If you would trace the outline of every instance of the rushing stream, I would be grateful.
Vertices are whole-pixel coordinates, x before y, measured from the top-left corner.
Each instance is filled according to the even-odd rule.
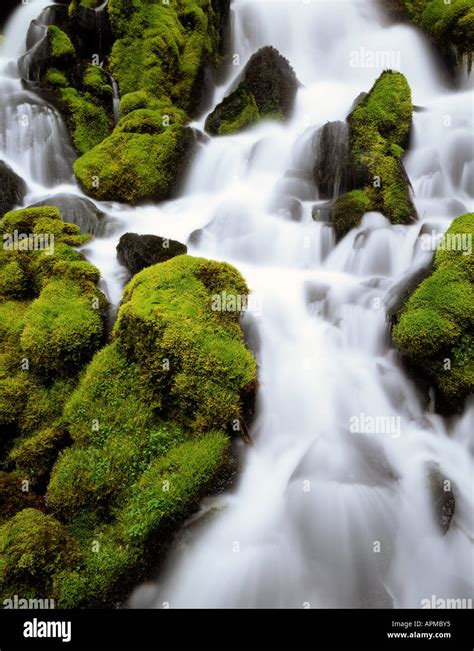
[[[474,209],[474,167],[472,86],[467,76],[454,88],[449,85],[440,63],[424,36],[409,25],[389,25],[375,2],[336,0],[233,0],[232,50],[234,66],[223,85],[215,89],[214,104],[225,96],[250,56],[260,47],[273,44],[290,62],[301,84],[292,121],[286,124],[264,123],[240,135],[210,139],[197,154],[178,200],[136,208],[100,202],[99,208],[115,220],[109,235],[95,238],[83,249],[89,260],[100,268],[110,301],[118,304],[126,273],[116,260],[115,246],[123,232],[152,233],[188,242],[191,254],[228,261],[242,272],[254,293],[252,308],[242,320],[258,362],[260,386],[251,447],[240,446],[240,475],[230,492],[205,500],[198,515],[184,527],[154,581],[139,587],[129,599],[132,607],[419,607],[426,598],[473,598],[472,400],[461,417],[445,420],[426,407],[391,347],[385,305],[392,286],[428,261],[433,254],[420,245],[420,231],[442,233],[454,217]],[[344,120],[358,94],[369,89],[388,62],[407,76],[416,108],[410,150],[405,159],[420,219],[414,226],[392,226],[380,213],[371,213],[337,245],[326,222],[313,220],[311,213],[319,195],[310,175],[317,149],[316,130],[328,121]],[[47,103],[22,87],[14,61],[23,51],[20,37],[47,3],[33,0],[15,13],[8,26],[0,64],[0,154],[29,184],[25,206],[58,192],[83,195],[71,177],[72,150],[62,119]],[[431,507],[429,466],[437,463],[455,487],[456,510],[448,532],[442,536]],[[352,422],[364,423],[364,417],[388,419],[393,427],[383,435],[353,431]],[[206,115],[192,125],[202,130]]]

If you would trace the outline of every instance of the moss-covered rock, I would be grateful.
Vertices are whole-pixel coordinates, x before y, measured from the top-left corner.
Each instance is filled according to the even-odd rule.
[[[195,140],[193,130],[178,123],[172,123],[157,134],[146,133],[150,129],[148,117],[144,133],[138,132],[130,133],[117,130],[108,138],[75,162],[74,170],[79,182],[88,194],[102,200],[116,200],[133,203],[145,200],[161,201],[169,198],[183,176],[193,151]]]
[[[407,224],[416,219],[416,210],[411,198],[409,181],[402,163],[402,158],[409,141],[412,115],[412,105],[410,88],[406,79],[400,72],[385,71],[381,74],[368,94],[362,98],[348,118],[350,146],[350,165],[356,185],[353,191],[337,199],[334,204],[331,217],[338,238],[344,236],[350,229],[359,224],[365,211],[380,211],[394,224]]]
[[[43,490],[59,450],[67,444],[67,436],[62,436],[59,426],[65,402],[73,390],[82,367],[102,344],[105,332],[106,299],[97,288],[100,276],[97,269],[85,261],[83,256],[70,247],[87,241],[77,226],[61,220],[59,211],[50,205],[8,212],[0,222],[0,232],[3,236],[0,254],[0,422],[2,429],[0,444],[0,462],[17,469],[36,486]],[[36,248],[34,236],[49,236],[47,248]],[[9,241],[15,233],[23,234],[27,239]]]
[[[19,69],[22,76],[27,79],[37,82],[41,82],[50,67],[63,72],[71,68],[75,61],[75,49],[68,35],[56,25],[49,25],[45,34],[41,41],[19,59]]]
[[[423,30],[439,50],[449,65],[453,63],[459,67],[464,59],[466,60],[469,71],[471,70],[474,50],[474,7],[471,0],[425,0],[388,0],[387,9],[399,17],[408,17],[412,22]]]
[[[216,294],[245,299],[249,291],[239,273],[229,265],[182,255],[141,271],[126,287],[112,342],[96,354],[64,410],[64,423],[75,444],[62,452],[53,469],[47,492],[50,507],[68,526],[80,543],[84,561],[83,567],[61,574],[56,583],[61,603],[69,606],[108,604],[127,588],[128,580],[144,570],[149,553],[164,544],[182,520],[223,477],[229,476],[229,432],[238,430],[242,422],[250,417],[256,381],[255,361],[245,346],[239,324],[240,308],[229,311],[213,309]],[[90,552],[94,540],[98,542],[98,551]]]
[[[52,589],[55,576],[60,572],[75,566],[79,559],[79,552],[76,544],[63,525],[50,516],[44,515],[38,510],[28,508],[20,512],[0,527],[0,587],[3,598],[10,598],[16,594],[26,598],[44,598],[52,595]]]
[[[0,525],[3,524],[17,513],[27,508],[35,506],[36,497],[30,489],[28,480],[14,472],[6,472],[0,471]]]
[[[243,72],[236,89],[218,105],[208,117],[205,126],[206,130],[213,135],[224,135],[238,132],[262,120],[269,119],[285,120],[290,116],[294,103],[298,86],[296,75],[287,60],[273,47],[268,46],[261,49],[251,57]]]
[[[393,331],[393,341],[414,370],[425,375],[435,388],[438,410],[449,413],[461,411],[465,398],[474,390],[474,277],[472,259],[472,238],[474,234],[474,214],[470,213],[457,218],[446,233],[435,256],[433,274],[422,282],[409,299]],[[470,253],[466,245],[471,247]]]

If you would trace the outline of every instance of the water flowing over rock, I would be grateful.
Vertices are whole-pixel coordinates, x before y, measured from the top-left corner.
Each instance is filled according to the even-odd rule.
[[[22,178],[15,173],[6,163],[0,160],[0,219],[7,212],[17,205],[21,204],[26,193],[26,185]]]
[[[349,131],[347,123],[342,121],[327,123],[317,131],[312,142],[315,154],[315,161],[313,171],[314,180],[322,196],[334,199],[342,193],[351,189],[351,178],[353,174],[351,167],[349,152]]]
[[[179,242],[159,237],[155,235],[140,235],[133,233],[126,233],[121,237],[117,247],[117,255],[119,262],[129,270],[133,276],[143,269],[158,263],[164,262],[176,256],[186,254],[187,252],[187,247]]]

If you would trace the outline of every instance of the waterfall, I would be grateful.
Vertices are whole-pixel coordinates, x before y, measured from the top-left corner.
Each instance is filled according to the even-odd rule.
[[[226,81],[215,89],[214,105],[226,95],[252,54],[260,47],[273,44],[288,59],[301,83],[293,116],[287,124],[265,122],[241,134],[210,139],[199,149],[179,199],[137,207],[97,204],[115,218],[114,231],[91,241],[84,250],[91,262],[100,268],[111,301],[118,305],[126,275],[116,260],[115,246],[124,232],[151,233],[188,243],[191,254],[228,261],[242,272],[257,299],[258,308],[245,314],[242,322],[258,362],[260,385],[250,448],[237,443],[241,474],[231,491],[204,500],[198,513],[182,529],[158,575],[131,595],[129,606],[173,607],[420,607],[421,599],[472,597],[470,577],[473,532],[472,469],[469,437],[473,429],[473,402],[468,403],[463,416],[445,419],[425,408],[413,382],[407,376],[390,344],[384,307],[391,288],[430,260],[418,243],[422,227],[443,232],[455,216],[473,210],[472,94],[466,78],[457,90],[449,90],[427,40],[410,25],[387,25],[375,3],[355,1],[233,0],[233,62]],[[320,197],[311,172],[314,162],[314,133],[328,122],[343,122],[360,92],[367,92],[384,68],[366,63],[366,52],[387,54],[393,68],[405,73],[420,111],[414,114],[411,148],[404,161],[413,188],[420,221],[410,226],[392,226],[380,213],[371,213],[336,246],[332,230],[323,219],[313,220],[312,209]],[[71,180],[71,155],[62,120],[54,109],[21,86],[14,61],[26,48],[12,34],[24,34],[45,3],[32,0],[12,16],[1,57],[0,153],[33,188],[31,198],[40,199],[49,187]],[[428,469],[437,463],[456,488],[456,511],[447,535],[441,535],[431,509]],[[366,416],[385,418],[390,426],[385,434],[363,433]],[[23,114],[29,116],[23,132],[19,124]],[[193,126],[203,129],[205,114]],[[68,191],[81,195],[75,183]]]
[[[26,50],[26,35],[28,31],[32,40],[32,48],[37,45],[34,36],[41,38],[41,23],[35,20],[34,29],[29,32],[30,22],[37,17],[45,5],[44,0],[32,0],[27,4],[18,8],[6,25],[4,42],[0,48],[0,158],[6,160],[24,179],[29,186],[49,188],[61,184],[74,182],[72,168],[75,156],[65,125],[57,110],[36,94],[25,89],[19,77],[17,58]],[[23,39],[19,37],[20,33],[24,35]]]

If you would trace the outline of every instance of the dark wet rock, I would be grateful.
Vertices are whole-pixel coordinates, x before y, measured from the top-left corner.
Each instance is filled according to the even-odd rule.
[[[60,212],[63,220],[75,224],[80,227],[81,232],[97,236],[105,235],[106,225],[106,216],[93,202],[88,199],[71,194],[61,193],[46,198],[34,204],[30,207],[45,206],[55,206]]]
[[[298,86],[298,81],[295,74],[288,61],[274,47],[268,46],[261,49],[252,56],[238,80],[236,89],[222,101],[207,118],[205,126],[207,132],[214,135],[224,135],[238,132],[264,119],[286,119],[291,115]]]
[[[126,233],[121,237],[117,247],[117,257],[120,263],[128,269],[132,275],[133,275],[145,268],[168,260],[176,256],[182,255],[187,253],[187,247],[183,244],[177,241],[172,240],[154,235],[141,235],[133,233]]]
[[[114,40],[111,27],[108,11],[106,7],[106,3],[102,3],[96,8],[91,8],[79,5],[72,17],[72,35],[78,52],[82,57],[87,58],[95,54],[104,55],[110,52]]]
[[[432,262],[430,264],[419,268],[397,283],[389,292],[385,300],[387,317],[391,328],[396,324],[403,309],[411,295],[423,280],[433,273]]]
[[[0,219],[7,212],[14,208],[17,205],[22,203],[26,192],[26,185],[22,178],[15,173],[5,162],[0,161]]]
[[[66,6],[56,4],[45,8],[39,15],[38,18],[31,21],[27,34],[26,41],[26,50],[29,51],[33,47],[45,36],[48,26],[54,24],[64,31],[67,31],[68,27],[68,11]]]
[[[316,132],[313,138],[314,163],[313,170],[313,178],[319,190],[321,196],[333,199],[352,188],[354,175],[352,169],[349,152],[349,131],[347,122],[335,121],[328,122]]]
[[[456,502],[455,500],[454,487],[450,479],[446,478],[438,463],[430,463],[428,466],[428,478],[435,517],[443,534],[446,534],[450,527],[455,511]]]

